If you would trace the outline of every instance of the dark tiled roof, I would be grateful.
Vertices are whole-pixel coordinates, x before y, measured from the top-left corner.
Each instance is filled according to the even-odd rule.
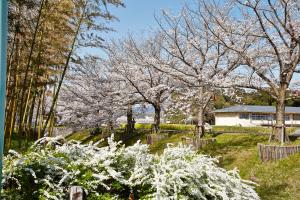
[[[275,113],[276,111],[276,110],[275,106],[261,106],[243,105],[237,105],[235,106],[228,107],[226,108],[220,109],[213,111],[216,113],[246,113]],[[288,113],[299,113],[300,115],[300,107],[286,107],[285,112]]]

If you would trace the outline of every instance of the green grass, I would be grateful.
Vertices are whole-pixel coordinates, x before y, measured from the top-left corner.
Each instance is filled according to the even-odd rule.
[[[216,132],[223,132],[227,133],[231,132],[242,133],[248,133],[265,134],[270,134],[272,132],[272,128],[270,127],[249,127],[231,126],[213,126],[213,131]],[[287,130],[287,133],[291,133],[298,129],[294,127],[289,127],[285,130]]]
[[[261,185],[257,189],[258,193],[261,195],[262,199],[271,200],[283,199],[290,200],[300,200],[300,194],[299,192],[300,188],[300,167],[299,169],[300,161],[300,154],[296,154],[278,162],[263,164],[259,163],[255,165],[252,169],[252,174],[257,177],[257,182]]]
[[[16,133],[13,133],[12,136],[11,144],[10,149],[17,150],[15,151],[22,152],[26,152],[29,146],[30,147],[35,141],[35,139],[33,135],[29,135],[26,142],[26,136],[21,136]],[[8,152],[8,140],[9,139],[5,138],[5,146],[4,153],[7,154]]]
[[[266,142],[268,138],[266,136],[241,134],[223,134],[216,137],[217,141],[217,144],[209,146],[199,152],[215,156],[220,156],[220,165],[227,169],[232,169],[237,168],[240,172],[242,178],[254,181],[259,185],[256,189],[262,199],[269,200],[296,200],[300,199],[300,193],[298,192],[300,189],[300,153],[289,157],[278,162],[268,162],[262,163],[259,159],[256,144],[260,142]]]
[[[195,127],[194,125],[178,124],[161,124],[160,127],[161,130],[170,130],[187,131],[192,131],[196,128]],[[135,128],[138,129],[151,129],[151,124],[137,124],[139,123],[135,124]],[[126,125],[122,125],[123,129],[125,126]]]
[[[149,130],[143,130],[139,129],[135,130],[133,134],[129,134],[125,133],[124,129],[116,129],[115,132],[115,139],[119,141],[120,139],[126,145],[130,145],[134,144],[137,140],[140,140],[145,143],[146,141],[146,134],[150,134],[152,132]],[[67,140],[75,140],[80,141],[85,144],[91,142],[96,142],[109,136],[109,134],[98,134],[94,136],[91,136],[90,134],[90,130],[92,129],[85,129],[80,131],[79,131],[69,135],[69,136],[66,137]],[[104,141],[104,145],[106,142],[107,141]]]
[[[272,132],[272,128],[270,127],[251,127],[231,126],[212,126],[212,130],[213,132],[232,133],[230,132],[237,133],[247,133],[264,134],[268,134]],[[161,130],[168,130],[187,131],[194,131],[195,129],[195,125],[185,124],[161,124],[160,126]],[[135,124],[135,128],[138,129],[151,129],[151,124]],[[295,130],[299,128],[292,127],[288,127],[287,129],[287,133],[291,133],[295,131]],[[123,129],[125,126],[126,125],[122,125]]]
[[[81,141],[90,136],[90,129],[86,129],[79,131],[69,135],[69,136],[66,137],[67,140],[76,140]]]
[[[195,125],[178,124],[177,124],[163,124],[159,127],[161,127],[161,129],[166,130],[174,130],[189,131],[194,131],[195,129]]]

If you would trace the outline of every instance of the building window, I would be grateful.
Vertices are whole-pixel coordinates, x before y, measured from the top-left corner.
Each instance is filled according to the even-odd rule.
[[[240,113],[239,116],[240,119],[249,119],[249,114],[245,113]]]
[[[252,120],[272,120],[273,116],[272,118],[272,115],[264,114],[257,114],[253,113],[252,116]]]
[[[270,115],[268,114],[257,114],[253,113],[251,117],[253,121],[254,120],[266,120],[270,121],[272,120],[276,120],[276,116],[271,114]],[[285,115],[285,121],[289,121],[290,120],[290,116],[289,115]],[[298,116],[299,118],[300,121],[300,115]]]
[[[285,115],[285,121],[289,121],[290,120],[290,116],[289,115]]]
[[[294,114],[293,117],[294,120],[299,120],[300,122],[300,114]]]

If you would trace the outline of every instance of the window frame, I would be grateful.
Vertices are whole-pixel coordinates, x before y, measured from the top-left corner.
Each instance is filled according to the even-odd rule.
[[[251,120],[256,121],[269,121],[273,120],[273,115],[271,114],[253,113],[251,115]]]
[[[250,114],[248,113],[239,113],[239,119],[248,120],[250,119]]]
[[[300,114],[293,114],[293,120],[298,121],[300,121]],[[297,116],[299,117],[296,117]]]

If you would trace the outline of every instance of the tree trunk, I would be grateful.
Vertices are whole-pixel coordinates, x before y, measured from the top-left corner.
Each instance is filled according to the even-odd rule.
[[[133,116],[132,105],[130,105],[132,104],[128,105],[127,114],[127,132],[128,134],[132,134],[134,129]]]
[[[155,111],[154,122],[154,129],[155,133],[158,133],[160,128],[160,116],[161,110],[160,105],[155,105],[157,106],[154,106]]]
[[[285,99],[286,93],[284,88],[281,88],[279,94],[280,92],[280,94],[277,100],[276,111],[276,126],[275,124],[276,132],[275,130],[276,135],[276,139],[280,141],[282,143],[286,142],[288,138],[287,137],[285,129]]]
[[[196,130],[197,136],[198,138],[202,138],[203,137],[205,132],[204,127],[204,110],[202,106],[199,106],[198,113],[198,118],[197,116],[198,121],[196,127],[197,125]]]
[[[107,123],[108,132],[111,133],[115,132],[114,131],[114,122],[112,113],[109,113],[109,119]]]
[[[199,88],[199,92],[198,93],[200,101],[198,107],[198,115],[197,117],[198,121],[196,127],[196,133],[198,138],[202,138],[204,135],[204,113],[205,109],[203,108],[206,108],[202,105],[205,104],[201,101],[203,101],[204,89],[204,87],[203,86]]]

